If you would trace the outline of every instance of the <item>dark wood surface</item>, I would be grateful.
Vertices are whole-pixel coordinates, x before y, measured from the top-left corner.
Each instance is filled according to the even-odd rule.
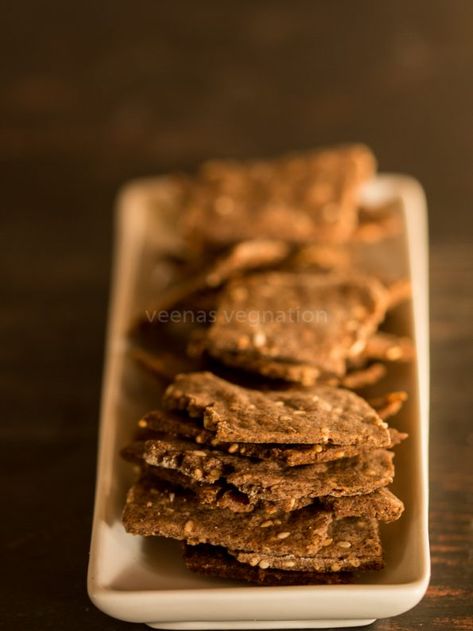
[[[298,1],[159,2],[151,0],[78,3],[18,1],[3,6],[0,44],[1,274],[1,464],[5,474],[2,490],[2,616],[8,629],[113,629],[140,628],[115,621],[96,610],[87,599],[85,584],[94,485],[97,424],[111,249],[113,199],[120,184],[135,176],[191,167],[205,157],[218,155],[253,156],[345,140],[363,140],[375,148],[382,169],[411,173],[423,183],[430,199],[432,360],[431,502],[432,584],[422,604],[404,615],[375,623],[374,629],[472,629],[473,429],[471,418],[472,319],[473,87],[473,4],[470,0]]]

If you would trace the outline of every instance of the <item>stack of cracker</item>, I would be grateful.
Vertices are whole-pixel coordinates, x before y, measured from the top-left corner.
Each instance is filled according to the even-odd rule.
[[[181,374],[168,388],[164,400],[166,410],[149,413],[139,423],[142,433],[138,440],[125,450],[124,456],[141,464],[142,478],[129,492],[123,519],[128,532],[145,536],[159,535],[182,540],[197,549],[186,549],[185,559],[190,567],[222,576],[239,576],[265,583],[289,581],[301,581],[340,580],[339,572],[382,567],[382,554],[377,521],[392,521],[400,516],[404,505],[387,488],[394,475],[392,446],[405,437],[380,418],[389,407],[389,396],[378,408],[381,415],[367,402],[353,392],[329,385],[261,391],[240,387],[208,372]]]
[[[195,339],[188,347],[205,370],[166,374],[171,380],[160,408],[139,420],[136,440],[122,451],[125,458],[138,465],[139,479],[129,491],[122,519],[126,530],[136,535],[169,537],[183,542],[186,566],[203,574],[274,585],[344,582],[354,573],[384,566],[378,523],[399,519],[404,505],[388,488],[394,477],[393,448],[406,437],[385,422],[400,409],[406,393],[395,392],[367,400],[354,391],[378,381],[384,375],[386,362],[410,360],[413,351],[411,341],[379,329],[387,313],[408,295],[404,283],[387,284],[350,266],[347,242],[368,235],[378,234],[393,223],[364,221],[356,200],[360,185],[374,173],[375,160],[365,147],[356,146],[284,158],[272,162],[210,163],[183,190],[183,230],[192,251],[212,251],[212,263],[171,289],[160,308],[175,306],[190,296],[211,296],[214,315]],[[138,360],[162,376],[163,362],[140,353]]]

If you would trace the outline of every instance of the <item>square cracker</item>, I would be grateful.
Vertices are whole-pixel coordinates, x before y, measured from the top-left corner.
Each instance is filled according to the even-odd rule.
[[[328,443],[311,445],[299,444],[273,444],[222,442],[215,438],[215,434],[203,428],[199,420],[161,410],[156,410],[146,414],[139,422],[140,438],[156,438],[157,434],[165,434],[185,439],[189,438],[195,441],[196,445],[207,445],[224,452],[242,455],[260,460],[271,460],[290,466],[327,462],[345,457],[355,456],[366,449],[363,445],[351,445],[341,446]],[[392,411],[397,412],[402,402],[399,393],[391,393],[383,397],[378,398],[375,402],[381,409],[375,408],[379,414]],[[389,426],[388,430],[390,441],[385,447],[393,448],[408,436]]]
[[[359,189],[362,183],[372,177],[376,168],[374,156],[368,148],[362,145],[345,145],[305,153],[291,154],[270,160],[240,162],[225,160],[207,162],[201,168],[195,178],[188,181],[185,191],[181,226],[190,243],[199,249],[210,248],[219,249],[235,242],[251,238],[283,238],[290,242],[311,242],[315,240],[334,242],[344,241],[353,234],[358,222],[357,201]]]
[[[146,441],[142,458],[147,464],[176,471],[198,482],[214,483],[220,480],[224,480],[250,498],[255,498],[270,501],[283,501],[287,498],[311,498],[329,495],[339,496],[369,493],[390,483],[394,477],[393,452],[381,449],[361,452],[358,456],[324,463],[294,467],[289,467],[270,461],[254,462],[250,459],[205,448],[195,450],[193,442],[169,437]]]
[[[350,582],[351,577],[350,573],[325,573],[263,569],[239,562],[223,548],[202,544],[195,546],[185,545],[184,550],[184,560],[187,568],[194,572],[204,575],[231,579],[269,586],[324,584],[337,584]]]
[[[226,364],[242,368],[271,377],[309,384],[318,379],[341,378],[345,375],[349,358],[358,356],[384,317],[388,304],[388,292],[375,277],[342,273],[321,274],[316,273],[266,272],[231,281],[224,289],[219,300],[215,321],[209,329],[206,345],[208,353]]]
[[[280,515],[277,521],[268,523],[267,515],[261,512],[245,513],[237,513],[223,509],[210,509],[200,503],[194,494],[170,485],[145,478],[136,483],[128,493],[123,515],[123,523],[128,533],[145,536],[158,535],[186,541],[190,544],[208,543],[240,550],[256,550],[263,553],[292,554],[310,554],[320,549],[327,539],[327,529],[332,519],[332,514],[317,507],[310,507]]]
[[[193,417],[202,419],[204,427],[215,434],[216,439],[225,442],[295,444],[309,444],[330,443],[340,445],[363,445],[371,447],[389,446],[390,438],[386,423],[382,421],[374,409],[363,399],[350,391],[330,386],[320,385],[305,389],[291,389],[280,391],[259,391],[241,387],[224,380],[209,372],[179,374],[167,389],[164,398],[164,403],[168,409],[185,411]]]
[[[230,552],[238,561],[262,568],[269,568],[302,571],[329,572],[349,571],[359,569],[381,569],[383,565],[382,549],[378,524],[375,519],[365,518],[348,518],[334,521],[329,528],[330,539],[326,546],[322,547],[315,555],[307,556],[268,554],[262,555],[230,550]]]
[[[145,442],[135,442],[123,451],[124,458],[138,464],[145,475],[192,491],[196,496],[199,502],[211,508],[225,508],[235,512],[242,512],[261,511],[268,515],[275,516],[282,512],[289,512],[317,502],[320,507],[333,512],[336,518],[355,516],[363,516],[372,517],[380,521],[388,522],[396,520],[400,517],[404,509],[402,501],[386,488],[382,487],[361,495],[341,496],[328,495],[316,498],[303,496],[297,497],[289,496],[275,501],[260,499],[254,495],[250,497],[222,479],[217,480],[212,483],[197,480],[193,477],[182,473],[178,470],[148,464],[144,462]]]

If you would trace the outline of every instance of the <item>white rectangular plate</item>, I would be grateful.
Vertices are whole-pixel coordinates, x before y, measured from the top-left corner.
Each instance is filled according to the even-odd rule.
[[[399,521],[382,528],[386,567],[381,572],[367,572],[358,584],[276,587],[262,587],[203,577],[189,572],[184,566],[177,542],[156,538],[145,540],[125,533],[120,520],[126,491],[132,480],[131,467],[120,460],[119,451],[131,438],[138,418],[158,401],[159,391],[148,377],[139,373],[127,356],[127,332],[131,321],[162,292],[165,269],[157,263],[157,254],[179,247],[174,226],[176,216],[172,183],[165,178],[141,180],[127,186],[118,199],[114,272],[108,332],[101,416],[96,497],[88,578],[88,594],[97,607],[109,615],[126,621],[141,622],[163,629],[232,629],[340,627],[370,624],[374,619],[399,615],[417,604],[427,589],[430,570],[427,521],[428,496],[427,475],[429,359],[428,344],[427,226],[425,197],[419,184],[409,177],[400,175],[380,175],[364,189],[363,198],[367,205],[398,198],[405,223],[405,235],[382,245],[382,260],[390,262],[398,274],[410,274],[413,288],[413,303],[397,310],[396,331],[414,336],[418,358],[414,365],[393,368],[380,389],[405,388],[409,391],[409,401],[393,425],[409,433],[409,439],[397,449],[395,491],[405,501],[406,511]]]

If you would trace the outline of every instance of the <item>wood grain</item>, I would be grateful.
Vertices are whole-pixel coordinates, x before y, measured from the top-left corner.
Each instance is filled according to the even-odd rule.
[[[217,155],[271,155],[284,150],[346,140],[362,140],[374,146],[383,170],[410,172],[424,183],[429,197],[431,236],[432,356],[431,523],[433,575],[428,595],[417,608],[399,617],[375,623],[375,629],[472,629],[473,533],[471,387],[473,302],[471,297],[472,257],[473,59],[473,3],[467,0],[293,1],[252,2],[243,0],[159,3],[151,0],[84,3],[17,1],[3,9],[0,45],[0,151],[2,184],[0,270],[2,285],[0,377],[2,467],[5,471],[2,529],[5,546],[2,568],[5,621],[8,629],[138,629],[106,617],[91,605],[84,590],[93,496],[97,421],[109,273],[113,199],[119,186],[130,177],[192,167],[201,159]]]

